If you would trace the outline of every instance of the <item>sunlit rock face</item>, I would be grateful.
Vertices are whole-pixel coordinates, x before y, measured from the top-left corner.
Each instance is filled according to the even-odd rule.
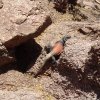
[[[31,38],[34,34],[38,34],[41,30],[42,27],[46,27],[47,26],[51,23],[50,20],[49,16],[49,12],[48,12],[45,10],[47,9],[42,7],[46,4],[43,5],[43,3],[39,1],[21,0],[23,1],[17,0],[2,0],[2,3],[0,0],[1,8],[3,9],[0,9],[0,39],[2,42],[3,43],[8,47],[13,47],[20,44],[21,43],[25,41],[31,37],[28,35],[32,35]],[[2,6],[3,4],[3,8]]]

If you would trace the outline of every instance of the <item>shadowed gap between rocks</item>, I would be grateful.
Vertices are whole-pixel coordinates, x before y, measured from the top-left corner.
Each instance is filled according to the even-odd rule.
[[[29,66],[32,61],[32,64],[34,64],[40,53],[42,49],[42,47],[38,44],[36,43],[34,39],[31,39],[38,36],[50,25],[51,25],[52,22],[50,17],[48,16],[43,24],[37,29],[35,33],[30,33],[29,35],[25,36],[16,36],[12,38],[12,39],[8,41],[3,44],[8,50],[10,54],[10,55],[15,57],[17,62],[13,62],[15,63],[8,64],[1,67],[0,68],[0,74],[5,73],[8,71],[13,69],[16,70],[23,72],[25,72],[31,67],[33,66]],[[16,63],[17,63],[17,67],[16,64]],[[13,55],[12,53],[13,51]]]
[[[17,60],[17,62],[18,68],[16,69],[22,72],[25,72],[33,66],[30,66],[32,62],[33,65],[40,54],[42,49],[42,47],[33,40],[32,39],[28,41],[27,42],[20,45],[15,48],[15,57]]]
[[[10,70],[16,70],[21,72],[24,73],[33,66],[30,66],[32,62],[33,65],[40,54],[42,49],[42,47],[38,44],[36,43],[34,39],[31,39],[29,40],[24,43],[20,45],[15,47],[12,51],[13,51],[12,54],[15,58],[17,60],[15,62],[8,65],[7,65],[0,67],[0,74],[5,73]]]

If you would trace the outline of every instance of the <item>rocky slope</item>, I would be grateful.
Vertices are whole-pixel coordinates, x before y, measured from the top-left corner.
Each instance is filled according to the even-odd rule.
[[[27,41],[29,39],[33,37],[38,35],[42,31],[49,25],[51,24],[51,20],[49,16],[49,11],[47,14],[46,8],[43,8],[43,4],[41,2],[37,1],[23,0],[25,1],[18,1],[14,0],[14,1],[9,0],[9,1],[4,0],[2,1],[1,1],[3,6],[0,10],[0,31],[1,29],[0,37],[0,41],[5,47],[6,48],[15,48],[13,47],[17,46],[22,43]],[[6,64],[5,62],[4,64]],[[10,60],[9,61],[10,63]]]
[[[80,99],[87,100],[99,100],[100,98],[100,39],[100,7],[99,0],[53,0],[25,0],[21,1],[17,0],[0,0],[0,59],[0,100],[41,100],[82,100]],[[37,78],[35,78],[31,75],[26,72],[33,69],[34,65],[38,66],[45,56],[42,49],[49,43],[52,45],[57,41],[61,39],[64,35],[68,35],[72,37],[66,43],[64,50],[61,55],[57,59],[59,65],[56,66],[50,62],[47,62],[43,70]]]

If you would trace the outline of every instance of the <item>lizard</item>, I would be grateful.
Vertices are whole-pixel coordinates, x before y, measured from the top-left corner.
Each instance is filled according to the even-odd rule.
[[[34,75],[34,77],[37,77],[38,75],[42,70],[42,69],[47,61],[51,58],[53,62],[53,63],[57,63],[56,60],[55,56],[59,55],[63,52],[65,43],[67,40],[71,38],[71,36],[64,36],[63,38],[55,43],[54,46],[49,46],[51,45],[45,46],[45,50],[46,50],[50,53],[46,54],[46,56],[42,59],[42,63],[41,61],[38,61],[39,63],[38,67],[37,65],[37,61],[32,70],[32,71],[27,71],[30,73],[31,72],[32,75]],[[40,58],[41,58],[41,57],[40,56]]]

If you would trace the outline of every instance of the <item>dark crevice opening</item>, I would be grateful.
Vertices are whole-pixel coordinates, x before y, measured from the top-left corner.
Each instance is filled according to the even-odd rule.
[[[15,48],[15,55],[17,66],[17,70],[20,71],[24,73],[33,66],[30,65],[32,64],[33,65],[40,54],[42,49],[42,47],[38,44],[36,43],[34,39],[30,39],[32,40],[29,40],[26,42],[20,45]]]
[[[10,64],[5,65],[1,67],[0,68],[0,74],[5,73],[10,70],[16,70],[20,71],[24,73],[25,72],[32,67],[33,64],[34,65],[35,62],[39,55],[40,55],[42,48],[39,44],[36,43],[34,39],[31,39],[38,36],[50,25],[51,25],[52,21],[50,17],[48,16],[43,24],[39,27],[35,33],[30,33],[30,35],[26,36],[17,36],[12,39],[8,41],[4,44],[8,51],[10,55],[10,56],[14,57],[16,61],[15,62],[11,62]],[[32,65],[30,64],[32,63]]]
[[[68,0],[68,3],[71,4],[76,5],[77,4],[77,0]]]
[[[36,43],[34,39],[29,39],[29,40],[23,43],[18,46],[14,47],[16,48],[8,49],[8,51],[9,51],[11,56],[15,58],[15,61],[0,67],[0,74],[2,74],[8,72],[10,70],[16,70],[20,72],[24,73],[33,66],[41,52],[42,48],[38,43]]]

